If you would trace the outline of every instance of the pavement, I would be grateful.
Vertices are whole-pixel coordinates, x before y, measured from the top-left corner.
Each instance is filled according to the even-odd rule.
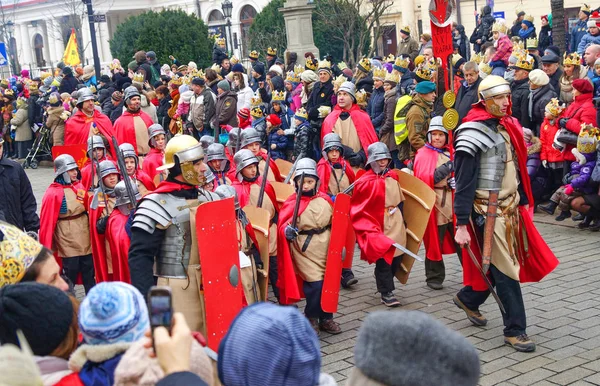
[[[339,311],[334,317],[344,331],[338,335],[321,334],[322,371],[331,374],[342,386],[353,365],[353,349],[361,323],[369,312],[377,311],[416,310],[428,313],[465,336],[479,350],[482,367],[480,382],[481,386],[496,385],[600,385],[600,286],[597,275],[600,275],[600,233],[578,230],[571,218],[559,223],[546,214],[536,214],[536,226],[560,261],[558,268],[541,282],[522,285],[528,321],[527,333],[538,346],[535,353],[519,353],[503,344],[501,314],[491,296],[481,310],[489,321],[487,327],[475,327],[466,319],[465,314],[452,303],[452,296],[462,287],[462,274],[457,256],[445,256],[446,276],[443,290],[434,291],[426,287],[423,264],[416,263],[406,286],[397,283],[395,293],[403,306],[395,310],[387,309],[381,304],[373,276],[373,267],[360,260],[356,252],[353,271],[360,282],[350,290],[341,289]],[[27,169],[32,184],[39,205],[44,192],[53,179],[51,169],[41,168],[36,170]],[[425,256],[422,248],[419,255]]]

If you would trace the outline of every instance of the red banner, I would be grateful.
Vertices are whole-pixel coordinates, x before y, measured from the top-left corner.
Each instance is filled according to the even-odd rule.
[[[80,145],[52,146],[52,155],[53,159],[62,154],[69,154],[74,158],[80,169],[84,166],[88,159],[86,145],[84,144],[78,144]]]

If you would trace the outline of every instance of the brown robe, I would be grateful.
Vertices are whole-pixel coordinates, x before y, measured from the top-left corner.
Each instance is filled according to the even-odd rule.
[[[392,178],[385,178],[385,198],[384,221],[384,227],[383,231],[386,236],[402,246],[406,247],[406,228],[404,224],[403,216],[398,207],[399,204],[404,201],[404,197],[398,182]],[[400,250],[396,249],[394,253],[394,257],[404,254]]]
[[[82,202],[85,192],[81,189],[76,195],[71,188],[65,188],[64,191],[67,207],[67,214],[58,214],[58,219],[54,233],[53,242],[60,257],[65,258],[89,255],[92,254],[90,237],[89,222],[85,207]]]

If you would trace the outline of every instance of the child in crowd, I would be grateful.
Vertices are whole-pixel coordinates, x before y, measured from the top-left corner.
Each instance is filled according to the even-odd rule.
[[[295,138],[293,159],[294,161],[298,158],[310,156],[309,152],[312,147],[310,141],[312,137],[311,133],[312,129],[308,120],[308,114],[304,108],[299,108],[296,112],[294,116],[295,126]]]
[[[273,160],[280,159],[285,159],[286,150],[288,146],[287,139],[283,130],[282,122],[279,116],[275,114],[271,114],[266,117],[267,127],[267,144],[271,151],[271,156]]]
[[[557,149],[553,146],[555,138],[559,129],[558,121],[566,107],[564,104],[560,104],[557,98],[553,98],[545,107],[545,118],[540,128],[540,133],[541,149],[540,158],[543,166],[546,170],[547,178],[547,184],[544,194],[548,195],[558,189],[562,183],[564,167],[564,157],[562,151]]]

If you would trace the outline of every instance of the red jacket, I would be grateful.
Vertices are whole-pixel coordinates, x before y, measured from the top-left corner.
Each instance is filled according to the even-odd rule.
[[[561,118],[567,118],[566,129],[574,133],[579,134],[582,123],[590,124],[596,127],[597,123],[596,113],[596,109],[592,101],[593,93],[587,93],[575,97],[573,102],[569,106]],[[568,161],[575,161],[575,158],[571,151],[576,146],[568,144],[563,153],[564,159]]]
[[[549,162],[564,162],[564,157],[561,151],[555,149],[552,146],[555,136],[559,128],[558,125],[558,118],[554,120],[554,125],[550,124],[550,121],[546,118],[543,122],[540,129],[540,139],[542,144],[542,148],[540,156],[540,160],[545,160]]]

